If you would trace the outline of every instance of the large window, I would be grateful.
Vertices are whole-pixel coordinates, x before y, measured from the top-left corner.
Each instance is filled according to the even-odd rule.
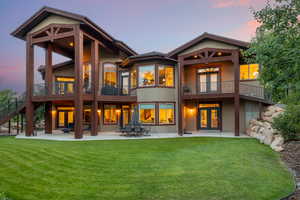
[[[91,65],[90,63],[84,63],[83,65],[84,73],[83,72],[84,88],[86,92],[87,92],[91,90]]]
[[[257,78],[259,74],[259,65],[257,64],[247,64],[243,65],[240,65],[240,79],[243,80],[253,80],[257,79]]]
[[[173,87],[174,85],[174,68],[171,66],[159,66],[158,68],[159,84],[160,86]]]
[[[139,67],[139,86],[142,87],[154,86],[155,84],[155,67],[154,65],[150,65],[148,66],[143,66]]]
[[[116,86],[117,82],[117,68],[115,64],[111,63],[105,63],[103,67],[104,69],[104,85]]]
[[[132,69],[131,74],[131,88],[136,88],[137,86],[137,71],[134,67],[134,69]]]
[[[141,123],[154,124],[155,122],[155,104],[139,104],[139,119]]]
[[[159,123],[162,124],[174,124],[175,120],[174,117],[175,114],[174,109],[174,104],[172,103],[161,103],[163,104],[159,104]]]
[[[117,109],[116,105],[104,105],[104,124],[116,124],[117,122]]]

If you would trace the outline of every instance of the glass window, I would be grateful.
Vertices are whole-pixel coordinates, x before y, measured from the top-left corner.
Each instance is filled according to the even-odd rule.
[[[84,63],[83,66],[84,71],[83,73],[84,87],[86,90],[87,91],[91,89],[91,64],[89,63]]]
[[[244,65],[240,65],[240,79],[243,80],[253,80],[258,78],[259,72],[259,65],[257,64],[246,64]]]
[[[173,87],[174,85],[174,68],[171,66],[159,66],[158,69],[159,73],[158,71],[159,77],[159,85],[162,86]]]
[[[141,123],[147,123],[151,124],[155,123],[155,104],[139,104],[139,119]]]
[[[105,63],[103,69],[104,67],[104,85],[116,86],[117,82],[117,68],[115,64],[111,63]]]
[[[174,115],[175,117],[174,112],[174,104],[159,104],[159,123],[162,124],[174,124]]]
[[[155,84],[155,66],[153,65],[149,65],[151,66],[143,66],[139,67],[139,86],[144,87],[150,86],[154,86]]]
[[[135,69],[134,68],[131,72],[131,88],[136,88],[137,84],[137,70]]]
[[[116,113],[117,108],[116,105],[104,105],[104,124],[116,124],[117,122],[117,111]]]

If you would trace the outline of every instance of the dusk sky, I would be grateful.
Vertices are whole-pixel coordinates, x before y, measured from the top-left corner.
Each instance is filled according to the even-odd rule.
[[[266,4],[266,0],[0,0],[0,16],[1,20],[0,43],[0,90],[8,88],[20,92],[25,91],[25,42],[10,35],[14,30],[43,6],[48,6],[84,15],[88,17],[97,24],[117,39],[121,40],[139,53],[144,53],[150,51],[160,51],[165,53],[194,38],[205,32],[212,33],[246,41],[250,41],[251,36],[253,36],[258,23],[254,20],[249,8],[259,9]],[[42,54],[38,54],[39,59],[43,59]],[[35,65],[43,64],[36,61]]]

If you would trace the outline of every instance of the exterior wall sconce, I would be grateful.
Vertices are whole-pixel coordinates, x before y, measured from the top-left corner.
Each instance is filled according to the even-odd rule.
[[[52,110],[51,113],[53,115],[57,114],[56,113],[56,110]]]

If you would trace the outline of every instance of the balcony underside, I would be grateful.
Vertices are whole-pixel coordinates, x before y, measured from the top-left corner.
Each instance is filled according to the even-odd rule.
[[[75,97],[74,95],[50,95],[48,96],[34,96],[32,100],[34,101],[32,102],[39,102],[56,101],[72,101],[76,98]],[[101,96],[99,96],[101,95],[97,96],[97,101],[106,102],[131,102],[133,103],[137,101],[137,97],[135,96],[103,96],[105,95]],[[91,95],[84,95],[83,98],[84,101],[93,101],[93,96]]]

